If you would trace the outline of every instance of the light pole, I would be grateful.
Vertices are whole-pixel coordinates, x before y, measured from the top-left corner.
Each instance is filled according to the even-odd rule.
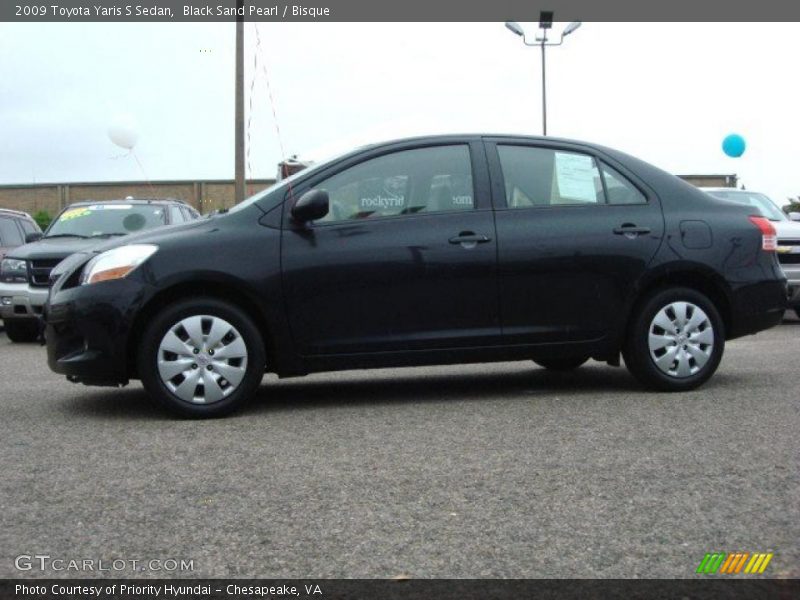
[[[237,0],[237,7],[235,43],[235,115],[234,134],[235,155],[234,186],[235,204],[241,203],[245,196],[245,145],[244,122],[244,35],[243,0]]]
[[[534,42],[528,42],[524,31],[518,23],[513,21],[506,22],[505,26],[511,31],[522,38],[525,45],[530,46],[540,46],[541,50],[542,70],[542,115],[543,135],[547,136],[546,90],[546,66],[545,49],[549,46],[558,46],[562,44],[566,36],[571,34],[583,24],[579,21],[570,22],[562,32],[558,42],[549,42],[547,38],[547,30],[552,28],[553,18],[553,12],[549,11],[541,11],[540,16],[539,27],[542,31],[541,35],[537,35]]]

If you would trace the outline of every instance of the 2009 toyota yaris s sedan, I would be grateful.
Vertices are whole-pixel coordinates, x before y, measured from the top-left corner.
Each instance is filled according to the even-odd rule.
[[[771,327],[780,322],[786,303],[786,282],[775,256],[775,232],[770,222],[749,208],[714,199],[677,178],[625,154],[596,145],[546,138],[470,135],[417,138],[368,146],[301,172],[223,214],[192,223],[121,239],[89,253],[73,255],[56,269],[45,315],[49,366],[72,381],[93,385],[120,385],[138,377],[152,398],[178,414],[200,418],[229,414],[254,395],[265,371],[284,377],[329,370],[530,359],[549,369],[575,369],[591,358],[619,366],[621,354],[630,372],[647,387],[667,391],[691,390],[705,382],[718,368],[726,341]]]

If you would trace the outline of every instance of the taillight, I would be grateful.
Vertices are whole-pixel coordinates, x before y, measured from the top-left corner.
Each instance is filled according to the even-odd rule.
[[[777,237],[775,228],[770,220],[762,216],[750,216],[749,219],[762,233],[762,250],[774,252],[777,250]]]

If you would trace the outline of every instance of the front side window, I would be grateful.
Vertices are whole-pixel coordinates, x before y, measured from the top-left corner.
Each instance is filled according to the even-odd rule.
[[[166,223],[164,207],[159,205],[143,204],[110,204],[98,203],[70,208],[63,212],[47,231],[46,237],[60,236],[89,237],[124,235],[160,226]]]
[[[328,215],[316,222],[331,222],[375,218],[422,213],[467,210],[474,209],[474,196],[469,149],[467,145],[455,145],[424,148],[396,152],[369,160],[343,171],[316,185],[315,189],[326,190],[329,195],[330,209]]]
[[[507,206],[511,208],[522,208],[542,206],[595,204],[604,202],[603,186],[597,163],[593,157],[580,153],[533,147],[500,145],[498,151],[504,180]]]

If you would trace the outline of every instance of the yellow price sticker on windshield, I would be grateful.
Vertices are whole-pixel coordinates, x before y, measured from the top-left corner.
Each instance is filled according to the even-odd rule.
[[[91,211],[87,208],[83,207],[82,208],[70,209],[63,213],[59,219],[61,222],[70,220],[90,214]]]

